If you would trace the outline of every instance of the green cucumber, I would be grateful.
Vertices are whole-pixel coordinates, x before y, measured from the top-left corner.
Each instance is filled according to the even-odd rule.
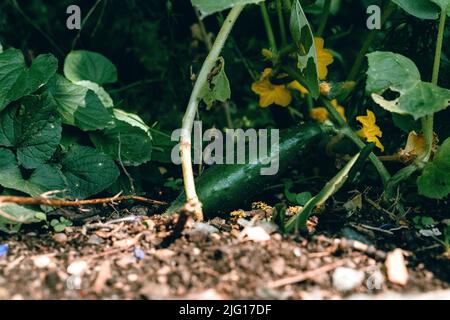
[[[261,175],[260,169],[268,166],[264,164],[264,158],[259,160],[256,164],[226,164],[221,165],[217,164],[207,169],[200,177],[196,179],[196,188],[198,196],[203,205],[203,210],[205,218],[209,218],[228,213],[233,210],[238,209],[245,201],[261,192],[265,187],[269,186],[278,179],[283,172],[310,147],[319,140],[322,132],[321,128],[316,124],[306,124],[298,127],[284,130],[280,133],[279,152],[279,172],[275,175]],[[166,212],[166,214],[172,214],[178,212],[185,202],[185,195],[183,191],[174,201]],[[273,154],[269,154],[266,158],[270,157]]]

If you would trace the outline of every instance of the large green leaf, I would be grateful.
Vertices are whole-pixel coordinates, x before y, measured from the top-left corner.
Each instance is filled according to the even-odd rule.
[[[200,10],[202,18],[211,14],[225,10],[234,7],[235,5],[254,4],[264,1],[265,0],[191,0],[193,6],[194,6]]]
[[[427,164],[424,169],[421,176],[417,179],[418,189],[420,194],[433,199],[442,199],[450,194],[450,138],[448,138],[439,148],[434,158],[433,162]]]
[[[48,165],[43,165],[32,172],[31,176],[27,179],[23,178],[21,171],[17,163],[14,153],[10,150],[4,148],[0,148],[0,185],[7,188],[23,192],[32,196],[37,196],[48,191],[63,190],[67,188],[67,185],[65,179],[60,170],[56,166]]]
[[[78,85],[71,82],[59,75],[55,75],[48,83],[48,90],[57,105],[57,109],[64,123],[66,124],[79,126],[83,130],[92,130],[103,129],[109,126],[113,125],[113,117],[109,108],[108,97],[103,94],[101,90],[98,93],[97,98],[90,88],[96,89],[96,86],[87,88],[87,82],[83,82],[84,86]],[[101,102],[105,100],[108,105],[107,107]]]
[[[12,147],[16,148],[19,164],[28,169],[33,169],[38,167],[48,161],[52,156],[56,150],[61,139],[61,122],[56,110],[55,105],[48,95],[46,94],[40,96],[26,96],[19,107],[10,105],[5,111],[0,114],[0,146]]]
[[[445,11],[450,17],[450,0],[429,0],[436,4],[440,7],[442,11]]]
[[[73,82],[84,80],[88,80],[101,85],[107,83],[113,83],[117,81],[117,69],[111,61],[104,56],[98,53],[84,50],[80,50],[76,51],[71,51],[66,57],[64,64],[64,74],[66,78]]]
[[[152,141],[149,129],[145,124],[142,119],[135,115],[129,114],[121,110],[113,110],[116,117],[115,126],[111,127],[99,132],[92,133],[90,137],[97,149],[109,155],[126,166],[135,166],[140,165],[151,160],[152,148]]]
[[[290,22],[290,30],[293,40],[297,47],[297,53],[298,59],[297,66],[299,70],[299,77],[296,76],[289,72],[291,76],[295,76],[296,80],[300,81],[304,85],[305,85],[313,97],[319,97],[319,85],[317,63],[316,46],[315,48],[314,37],[311,28],[299,1],[295,0],[292,7]]]
[[[17,100],[24,96],[32,93],[45,84],[53,76],[57,69],[58,63],[56,58],[52,54],[40,55],[32,62],[31,68],[27,68],[22,51],[15,49],[8,49],[0,54],[0,111],[4,109],[9,103]]]
[[[391,0],[395,3],[408,13],[418,18],[423,19],[429,19],[433,20],[439,18],[439,8],[428,0]]]
[[[103,154],[92,148],[83,146],[75,145],[64,156],[61,162],[62,167],[61,170],[66,178],[70,195],[74,198],[86,198],[96,194],[104,190],[114,183],[119,175],[119,171],[113,160],[108,156]]]
[[[391,112],[400,114],[413,116],[416,120],[424,116],[432,114],[447,108],[450,103],[450,90],[442,88],[430,83],[421,81],[419,71],[413,62],[409,59],[401,55],[390,52],[375,52],[368,55],[369,65],[366,91],[370,93],[374,101],[383,108]],[[381,96],[388,90],[398,93],[399,97],[389,100]]]

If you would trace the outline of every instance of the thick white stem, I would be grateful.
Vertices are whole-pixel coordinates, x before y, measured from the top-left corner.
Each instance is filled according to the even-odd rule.
[[[244,5],[236,5],[230,12],[224,22],[210,51],[203,64],[192,91],[185,115],[183,119],[180,143],[181,160],[186,198],[187,203],[186,207],[186,211],[193,213],[197,219],[202,219],[202,206],[196,192],[193,170],[191,159],[191,137],[193,125],[199,102],[199,94],[201,89],[208,80],[208,75],[215,65],[218,58],[236,20],[243,9]]]

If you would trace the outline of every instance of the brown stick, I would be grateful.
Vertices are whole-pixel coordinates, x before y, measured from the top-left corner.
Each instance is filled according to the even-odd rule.
[[[320,268],[304,272],[297,275],[285,278],[270,282],[266,287],[272,289],[284,286],[301,282],[311,279],[318,276],[322,274],[333,270],[341,266],[345,263],[345,260],[339,260],[341,261],[334,262],[330,264],[320,267]]]
[[[77,200],[73,201],[56,199],[40,198],[23,197],[13,196],[0,196],[0,204],[9,203],[25,205],[38,205],[61,206],[73,206],[92,205],[124,201],[128,200],[132,200],[156,205],[164,205],[168,204],[165,202],[154,200],[139,196],[129,195],[131,196],[119,196],[107,198],[94,199],[84,200]]]

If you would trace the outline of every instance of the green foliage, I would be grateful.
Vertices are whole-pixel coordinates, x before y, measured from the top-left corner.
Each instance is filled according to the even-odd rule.
[[[420,194],[433,199],[441,199],[450,194],[450,137],[440,146],[433,161],[427,164],[423,170],[422,174],[417,181],[419,192]]]
[[[68,228],[74,224],[69,220],[64,218],[65,217],[60,217],[58,221],[58,219],[52,219],[50,222],[50,226],[53,227],[53,228],[55,232],[63,232],[67,226]]]
[[[297,60],[294,67],[288,70],[295,71],[290,74],[292,76],[301,83],[305,85],[308,90],[310,91],[313,98],[317,98],[319,95],[319,88],[316,51],[314,43],[314,37],[309,23],[306,17],[299,0],[295,0],[292,7],[290,22],[290,31],[297,50]]]
[[[225,72],[225,63],[223,58],[219,57],[217,68],[219,68],[219,71],[215,71],[216,75],[212,75],[212,79],[207,82],[201,89],[199,96],[199,98],[203,100],[207,107],[207,109],[211,109],[215,101],[226,102],[231,96],[231,92],[230,85],[229,81]]]
[[[237,5],[252,4],[256,4],[265,0],[216,0],[212,1],[208,0],[191,0],[193,6],[199,9],[203,17],[231,8]]]
[[[429,19],[433,20],[438,18],[439,14],[439,8],[428,0],[391,0],[395,3],[408,13],[418,18],[423,19]]]
[[[371,94],[374,101],[383,108],[391,112],[400,114],[413,116],[416,120],[427,115],[431,115],[448,107],[450,103],[450,90],[439,87],[430,83],[421,81],[420,73],[414,63],[409,59],[401,55],[390,52],[375,52],[367,55],[369,60],[369,68],[367,72],[368,78],[367,80],[366,91]],[[398,98],[391,100],[387,100],[381,95],[389,90],[399,94]]]
[[[102,55],[97,53],[83,50],[69,52],[64,63],[64,74],[67,79],[73,82],[84,80],[88,80],[101,85],[109,83],[113,83],[117,81],[117,69],[111,61]]]
[[[114,65],[106,58],[99,54],[87,51],[75,51],[70,53],[66,59],[64,69],[67,78],[55,73],[57,68],[57,60],[51,55],[39,55],[32,63],[30,68],[26,67],[23,55],[19,50],[9,49],[0,54],[0,185],[5,188],[18,191],[33,196],[38,196],[47,192],[57,192],[67,198],[82,199],[95,195],[107,189],[116,181],[120,173],[115,160],[124,165],[136,165],[145,163],[151,159],[152,139],[149,128],[140,117],[114,108],[114,102],[106,91],[101,85],[117,81],[117,71]],[[9,224],[33,223],[43,218],[35,219],[36,212],[20,206],[10,206],[3,208],[11,218]],[[90,142],[79,138],[85,131],[90,132],[93,148]],[[4,215],[0,224],[5,229],[6,221]],[[66,132],[66,125],[74,128]]]
[[[38,56],[33,62],[30,68],[27,68],[22,51],[15,49],[8,49],[0,54],[0,112],[11,102],[18,100],[24,96],[32,93],[48,82],[48,81],[57,70],[58,62],[52,55],[48,54]]]
[[[306,223],[315,208],[322,205],[334,194],[339,190],[346,181],[348,177],[351,170],[357,161],[360,156],[360,154],[355,155],[337,175],[327,183],[321,191],[307,202],[302,210],[290,219],[286,224],[286,231],[289,232],[304,230],[306,229]]]

